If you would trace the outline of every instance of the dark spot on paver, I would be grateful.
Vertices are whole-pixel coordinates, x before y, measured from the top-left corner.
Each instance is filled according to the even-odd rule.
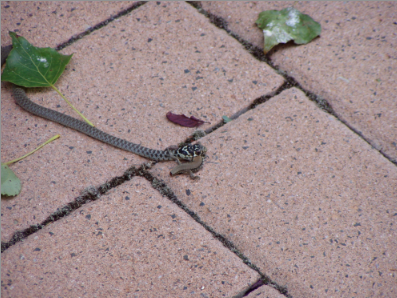
[[[190,73],[190,70],[186,69],[185,68],[184,73]]]
[[[233,82],[233,79],[231,79],[229,80],[227,81],[231,83]]]
[[[252,83],[256,85],[257,83],[257,81],[252,81]]]
[[[71,257],[74,257],[78,254],[73,253],[71,253]]]
[[[188,195],[188,197],[191,193],[191,192],[188,188],[186,191],[186,195]]]
[[[41,251],[41,249],[39,248],[35,248],[34,251]]]
[[[158,205],[157,208],[160,209],[163,207],[160,205]]]
[[[174,214],[170,216],[174,219],[176,218],[176,215]]]
[[[125,199],[126,200],[130,200],[130,197],[126,196]]]
[[[202,202],[198,205],[200,206],[204,206],[205,204],[206,203]]]
[[[13,208],[11,207],[7,207],[7,209],[11,210]]]
[[[249,146],[243,146],[242,148],[245,150],[249,148]]]
[[[4,8],[9,8],[10,6],[9,5],[5,5]]]
[[[253,118],[251,117],[246,120],[248,121],[253,121]]]
[[[52,237],[54,234],[53,232],[49,232],[49,233]]]
[[[356,223],[355,222],[354,227],[358,226],[362,226],[361,225],[360,223]]]
[[[197,88],[198,87],[192,87],[192,91],[195,91]]]
[[[188,255],[184,255],[183,258],[184,260],[188,261],[189,259],[188,260]]]
[[[91,220],[91,215],[89,214],[84,217],[89,220],[90,218]]]
[[[92,151],[86,151],[87,154],[92,154]]]

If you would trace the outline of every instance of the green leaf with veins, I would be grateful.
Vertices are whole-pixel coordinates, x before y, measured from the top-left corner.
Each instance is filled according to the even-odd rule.
[[[260,13],[256,23],[259,28],[263,30],[264,38],[264,52],[265,54],[271,50],[274,46],[280,43],[286,43],[292,39],[297,44],[306,44],[316,37],[321,34],[321,25],[313,20],[310,16],[303,14],[293,7],[289,7],[280,11],[274,10],[264,11]]]
[[[14,32],[9,32],[13,43],[13,49],[8,56],[6,65],[1,78],[2,81],[8,81],[20,86],[29,87],[49,87],[54,85],[63,72],[66,66],[69,62],[73,54],[71,55],[63,55],[51,48],[41,48],[35,47],[28,42],[24,37],[16,35]]]
[[[12,196],[18,195],[21,189],[21,184],[20,180],[8,166],[4,164],[1,164],[1,195]]]
[[[6,65],[1,77],[1,81],[7,81],[19,86],[30,87],[51,87],[66,101],[68,105],[86,121],[89,125],[94,126],[89,120],[72,105],[54,85],[65,69],[73,55],[64,55],[60,54],[55,50],[51,48],[41,48],[35,47],[28,42],[24,37],[20,36],[13,32],[9,32],[13,43],[13,48],[6,60]]]

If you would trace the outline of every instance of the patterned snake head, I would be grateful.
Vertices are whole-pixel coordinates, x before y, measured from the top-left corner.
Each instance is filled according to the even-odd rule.
[[[178,148],[175,152],[176,157],[181,159],[188,160],[193,160],[194,157],[199,156],[204,156],[207,150],[204,146],[199,143],[194,145],[190,144],[184,145]]]

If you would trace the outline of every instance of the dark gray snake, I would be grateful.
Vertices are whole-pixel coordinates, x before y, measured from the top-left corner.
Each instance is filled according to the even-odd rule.
[[[17,104],[25,110],[35,115],[49,120],[73,129],[100,141],[121,149],[128,151],[155,161],[161,161],[176,160],[179,165],[172,170],[170,174],[175,174],[181,171],[189,171],[192,169],[198,168],[202,163],[202,156],[206,153],[206,148],[200,144],[191,145],[191,144],[182,146],[178,148],[172,148],[172,147],[162,150],[151,149],[116,137],[106,133],[96,128],[91,126],[85,122],[39,105],[30,100],[23,89],[13,84],[12,93]],[[2,65],[3,65],[12,47],[1,47],[1,53]],[[190,163],[180,164],[179,159],[190,161]]]

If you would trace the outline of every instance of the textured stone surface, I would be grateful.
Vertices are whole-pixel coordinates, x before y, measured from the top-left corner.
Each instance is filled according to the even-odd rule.
[[[229,251],[183,211],[151,188],[151,184],[141,178],[135,178],[94,202],[88,204],[71,214],[12,247],[2,254],[2,297],[82,297],[123,297],[136,295],[140,297],[232,297],[257,280],[260,276],[247,266],[234,254]]]
[[[293,88],[284,92],[226,125],[201,141],[208,149],[208,159],[200,172],[201,180],[193,185],[187,177],[181,176],[175,179],[168,178],[166,182],[175,190],[177,196],[207,224],[227,238],[265,274],[280,285],[285,286],[293,297],[350,296],[377,297],[383,295],[389,297],[395,296],[397,292],[395,280],[397,234],[396,225],[397,203],[397,170],[394,165],[333,117],[323,112],[305,97],[301,91]]]
[[[90,121],[105,132],[151,148],[162,149],[182,142],[194,130],[176,125],[168,121],[165,116],[168,111],[195,116],[211,122],[218,122],[223,115],[231,115],[250,104],[254,99],[277,89],[284,80],[264,63],[259,63],[234,40],[208,23],[207,19],[186,3],[157,4],[152,2],[144,5],[107,26],[94,32],[63,50],[63,54],[74,54],[68,67],[56,85]],[[86,136],[43,119],[30,115],[15,105],[11,95],[9,85],[2,83],[2,160],[7,161],[23,155],[56,134],[61,134],[61,138],[28,159],[12,166],[23,182],[23,191],[16,199],[4,200],[2,206],[2,241],[8,240],[15,231],[41,222],[55,210],[78,196],[83,189],[91,185],[97,186],[116,175],[121,175],[130,165],[142,163],[145,159],[94,140]],[[77,117],[55,92],[49,88],[27,93],[31,98],[42,105]],[[181,14],[189,14],[190,18],[181,18]],[[167,163],[168,171],[174,164]],[[203,128],[211,126],[206,123]]]
[[[128,2],[122,1],[68,1],[46,1],[42,2],[32,1],[1,1],[1,42],[3,46],[11,43],[11,39],[8,32],[13,31],[29,40],[34,45],[40,47],[55,47],[59,44],[65,42],[70,39],[73,35],[77,35],[93,27],[99,23],[134,5],[135,1]]]
[[[322,32],[320,37],[305,45],[296,46],[292,43],[278,48],[269,56],[277,67],[296,79],[304,88],[327,100],[333,107],[338,116],[359,132],[376,148],[397,162],[397,109],[396,98],[397,88],[395,82],[397,70],[397,40],[395,14],[397,2],[339,2],[317,2],[238,2],[202,2],[203,8],[227,20],[230,30],[257,46],[263,48],[263,34],[254,23],[261,11],[274,9],[279,10],[292,5],[303,13],[307,14],[322,24]]]
[[[397,168],[335,117],[324,113],[296,89],[289,89],[200,140],[209,149],[199,180],[193,181],[186,176],[168,177],[174,163],[159,163],[150,171],[166,182],[176,195],[211,228],[233,242],[241,254],[279,286],[285,286],[292,297],[397,297],[396,270]],[[159,150],[180,142],[194,131],[168,123],[164,116],[169,111],[195,116],[209,122],[204,129],[252,104],[253,100],[277,89],[283,81],[271,68],[255,59],[233,38],[214,26],[192,6],[183,2],[149,2],[65,48],[63,54],[75,53],[71,63],[57,84],[60,90],[102,130]],[[217,297],[239,295],[259,276],[222,245],[184,212],[154,191],[145,180],[134,178],[94,202],[88,204],[12,246],[2,253],[2,295],[8,297],[26,297],[25,291],[43,296],[43,288],[52,296],[72,296]],[[388,150],[387,139],[395,139],[395,81],[395,34],[392,2],[291,2],[296,8],[322,22],[322,36],[306,46],[279,46],[270,56],[280,69],[286,71],[308,90],[325,97],[334,107],[340,118],[359,131],[376,147]],[[121,174],[132,165],[142,165],[146,160],[24,112],[14,104],[7,84],[2,82],[1,128],[2,162],[21,156],[57,133],[62,137],[11,168],[23,179],[22,195],[9,199],[2,197],[2,240],[6,242],[15,231],[41,222],[50,214],[73,200],[85,187],[99,185]],[[2,43],[9,43],[8,30],[20,29],[20,33],[38,46],[55,46],[131,6],[135,2],[27,2],[20,4],[2,2]],[[281,9],[290,4],[283,2],[245,2],[231,3],[208,2],[211,12],[226,18],[232,31],[260,46],[264,37],[254,24],[259,12],[265,9]],[[32,100],[74,116],[53,90],[39,89],[28,93]],[[280,297],[270,286],[263,286],[251,293],[249,297]]]

